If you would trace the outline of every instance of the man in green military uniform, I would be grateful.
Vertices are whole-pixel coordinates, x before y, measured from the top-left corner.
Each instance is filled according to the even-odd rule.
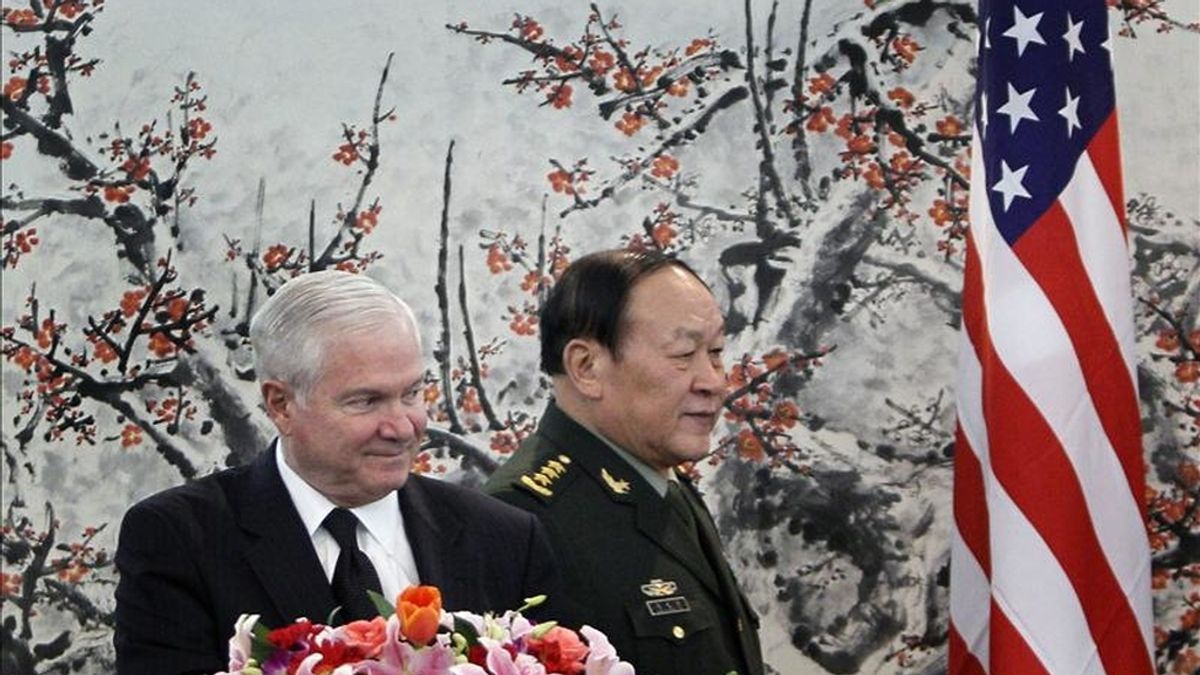
[[[559,601],[568,621],[589,624],[605,632],[622,657],[634,664],[639,675],[762,675],[763,665],[756,620],[724,557],[714,524],[690,481],[675,467],[706,456],[725,393],[723,318],[709,289],[686,264],[654,252],[606,251],[585,256],[570,266],[549,296],[540,315],[542,369],[552,377],[554,394],[537,431],[488,481],[487,491],[538,516],[547,529],[567,586],[567,597]]]

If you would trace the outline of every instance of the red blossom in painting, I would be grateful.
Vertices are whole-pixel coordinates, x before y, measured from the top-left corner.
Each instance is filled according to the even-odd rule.
[[[706,49],[709,49],[713,44],[713,40],[697,38],[691,41],[691,42],[685,50],[686,56],[692,56]]]
[[[529,17],[518,16],[512,24],[513,28],[518,29],[522,39],[533,41],[539,40],[544,35],[544,30],[538,22]]]
[[[912,106],[915,100],[914,96],[910,91],[903,87],[896,87],[888,91],[888,99],[894,101],[900,108],[908,108]]]
[[[552,89],[547,96],[547,100],[554,108],[559,109],[570,107],[572,102],[571,98],[573,91],[572,87],[567,84],[560,84]]]
[[[94,358],[103,363],[110,363],[114,361],[118,358],[117,351],[107,342],[101,341],[94,346]]]
[[[512,264],[509,258],[498,244],[494,244],[487,249],[487,265],[491,273],[496,274],[512,269]]]
[[[270,246],[262,256],[262,261],[264,266],[267,271],[275,271],[290,259],[293,252],[291,248],[281,244],[277,244]]]
[[[597,76],[604,76],[616,63],[615,57],[610,53],[603,50],[597,49],[592,55],[588,62],[588,66]]]
[[[632,136],[640,130],[646,123],[645,117],[634,112],[626,112],[619,121],[615,123],[615,127],[627,136]]]
[[[805,126],[808,131],[819,133],[827,132],[828,126],[836,121],[832,110],[829,106],[823,106],[813,111],[809,116]]]
[[[354,163],[360,157],[354,143],[344,143],[338,147],[338,151],[331,157],[336,161],[348,166]]]
[[[828,73],[823,73],[810,79],[808,85],[808,89],[811,93],[821,95],[831,92],[836,84],[836,80]]]
[[[32,9],[27,8],[19,9],[13,9],[6,7],[3,8],[4,14],[4,21],[9,24],[15,26],[33,26],[39,24],[39,18],[36,12]]]
[[[909,36],[903,35],[894,39],[891,43],[891,47],[894,53],[903,60],[904,64],[911,64],[914,60],[917,53],[921,48],[919,44]]]
[[[638,79],[627,69],[623,68],[615,73],[613,81],[613,86],[618,90],[624,92],[631,92],[636,91],[638,84]]]
[[[202,118],[198,117],[188,121],[188,130],[192,139],[197,140],[205,138],[212,129],[212,124]]]
[[[171,356],[176,352],[177,347],[165,333],[161,332],[153,332],[150,336],[148,347],[158,358],[165,358]]]
[[[557,193],[562,193],[570,195],[575,194],[574,181],[571,173],[560,168],[547,174],[547,179],[551,184],[553,191]]]
[[[123,428],[121,434],[121,443],[122,447],[127,448],[140,444],[142,441],[142,431],[140,427],[135,424],[126,424]]]
[[[538,321],[537,316],[523,312],[516,312],[513,316],[509,324],[510,329],[518,336],[531,336],[536,335]]]
[[[382,209],[381,205],[375,204],[370,208],[358,213],[355,219],[355,227],[364,234],[370,234],[378,224],[378,217]]]
[[[116,204],[122,204],[127,203],[130,199],[130,195],[136,191],[135,187],[131,185],[118,186],[114,185],[106,185],[104,188],[104,200]]]
[[[938,133],[944,136],[957,136],[962,134],[964,130],[962,122],[956,116],[950,115],[937,121],[936,126]]]
[[[561,53],[555,56],[554,62],[557,69],[563,73],[569,73],[579,70],[579,63],[583,53],[579,48],[569,45],[563,49]]]
[[[3,87],[3,95],[14,101],[19,100],[24,93],[26,88],[27,82],[26,78],[14,75],[7,81]]]
[[[1182,362],[1178,364],[1175,370],[1175,376],[1181,383],[1192,383],[1200,381],[1200,361],[1191,360]]]
[[[671,156],[666,154],[662,154],[655,158],[652,164],[651,174],[656,177],[664,179],[669,179],[673,177],[680,168],[680,164],[678,160]]]
[[[134,181],[141,181],[145,179],[151,170],[151,164],[149,159],[144,157],[137,158],[131,157],[124,162],[121,169],[129,174],[129,178]]]

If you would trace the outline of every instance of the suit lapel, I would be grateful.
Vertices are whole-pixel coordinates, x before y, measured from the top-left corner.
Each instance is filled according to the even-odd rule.
[[[284,621],[290,622],[300,617],[306,617],[315,622],[325,622],[334,607],[333,595],[309,536],[279,475],[273,449],[261,454],[251,467],[240,487],[237,512],[240,524],[247,534],[246,558]]]
[[[427,479],[421,476],[412,475],[398,494],[406,535],[412,548],[421,584],[439,586],[446,606],[453,606],[448,600],[457,598],[463,589],[459,577],[465,573],[466,565],[454,565],[455,557],[464,553],[457,550],[462,525],[450,509],[439,509],[423,484]]]
[[[761,653],[754,630],[748,627],[744,631],[740,622],[750,620],[751,611],[728,562],[725,558],[717,529],[699,494],[690,480],[680,473],[680,481],[685,495],[691,502],[697,517],[702,543],[712,554],[712,562],[717,571],[727,604],[738,609],[738,637],[744,658],[754,672],[761,671]]]
[[[715,524],[695,487],[686,476],[679,474],[680,486],[696,517],[701,545],[720,579],[723,593],[730,603],[741,604],[741,595],[731,569],[723,554],[723,549]]]
[[[686,567],[714,594],[720,595],[720,585],[702,550],[698,549],[696,541],[688,536],[688,531],[691,526],[672,510],[667,502],[642,480],[645,490],[633,504],[637,511],[637,522],[639,531],[651,541]]]
[[[673,512],[667,503],[640,474],[590,431],[570,418],[552,403],[548,408],[539,428],[540,433],[561,448],[603,487],[610,499],[635,510],[638,530],[651,542],[678,561],[690,571],[714,594],[721,594],[719,582],[703,554],[688,536],[686,527]]]

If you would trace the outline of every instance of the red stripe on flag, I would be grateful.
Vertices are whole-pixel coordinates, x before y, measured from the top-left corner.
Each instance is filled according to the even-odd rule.
[[[1127,221],[1124,206],[1123,181],[1117,115],[1115,109],[1096,132],[1088,146],[1087,152],[1104,187],[1105,192],[1127,238]]]
[[[982,342],[987,336],[984,314],[985,301],[983,295],[983,284],[980,259],[972,237],[966,237],[964,277],[962,293],[962,330],[966,331],[982,368]]]
[[[1058,440],[1039,411],[1029,399],[985,338],[983,342],[984,414],[988,424],[989,455],[993,472],[1004,489],[1042,537],[1072,584],[1105,667],[1109,673],[1148,673],[1151,661],[1134,614],[1110,567],[1091,524],[1090,515],[1078,480]]]
[[[1140,505],[1145,518],[1143,462],[1141,443],[1140,416],[1135,388],[1126,368],[1113,366],[1124,362],[1121,351],[1096,294],[1088,279],[1070,220],[1057,200],[1022,237],[1012,249],[1043,291],[1062,321],[1074,349],[1089,393],[1106,434],[1119,459],[1134,502]]]
[[[981,464],[959,426],[955,435],[953,503],[954,517],[960,536],[986,576],[991,578],[991,565],[989,545],[989,519]]]
[[[948,667],[947,675],[987,675],[987,671],[982,666],[974,654],[970,652],[965,642],[952,622],[949,627],[948,643],[949,648]]]
[[[990,661],[989,666],[991,673],[1004,674],[1037,675],[1049,675],[1048,671],[1029,647],[1024,638],[1012,625],[1003,611],[993,601],[990,618],[991,632]],[[1109,671],[1120,673],[1127,671]]]

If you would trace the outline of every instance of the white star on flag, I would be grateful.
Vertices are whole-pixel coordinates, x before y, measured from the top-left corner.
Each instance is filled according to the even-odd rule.
[[[1033,87],[1025,92],[1018,92],[1010,82],[1008,86],[1008,99],[1005,104],[998,108],[997,112],[1010,117],[1010,132],[1014,133],[1021,120],[1026,119],[1034,121],[1041,121],[1031,109],[1030,101],[1037,89]]]
[[[1066,90],[1066,103],[1064,107],[1058,110],[1058,114],[1066,120],[1068,137],[1070,138],[1074,129],[1081,129],[1081,126],[1078,115],[1078,105],[1080,98],[1079,96],[1072,97],[1069,87]]]
[[[1064,39],[1067,43],[1068,47],[1068,62],[1073,61],[1073,56],[1075,52],[1086,53],[1081,40],[1081,32],[1083,24],[1082,20],[1077,23],[1075,23],[1068,12],[1068,27],[1064,35]]]
[[[1006,212],[1015,196],[1030,198],[1030,195],[1023,185],[1022,181],[1029,165],[1021,167],[1015,171],[1011,170],[1005,161],[1001,160],[1002,178],[991,189],[1002,194],[1004,198],[1004,208]]]
[[[1014,25],[1002,34],[1016,40],[1018,56],[1022,55],[1029,43],[1046,44],[1037,30],[1037,25],[1044,13],[1039,13],[1029,17],[1025,16],[1018,7],[1014,7]]]

